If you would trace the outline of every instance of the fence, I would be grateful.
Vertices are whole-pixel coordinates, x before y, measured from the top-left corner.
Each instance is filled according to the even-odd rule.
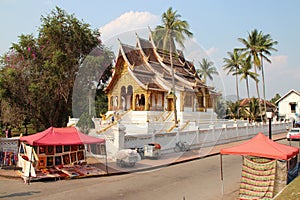
[[[232,124],[231,126],[224,124],[221,126],[211,125],[207,128],[200,128],[196,130],[186,131],[175,131],[167,133],[158,133],[142,135],[131,135],[125,136],[124,144],[124,148],[129,148],[142,147],[147,144],[151,142],[155,142],[159,143],[162,147],[162,153],[168,153],[173,152],[176,142],[180,141],[189,143],[192,149],[200,148],[205,147],[212,147],[216,145],[248,139],[251,138],[258,133],[261,132],[268,136],[269,124],[251,124],[245,123],[243,124]],[[287,127],[291,124],[289,123],[282,122],[272,123],[272,134],[277,134],[285,132]]]

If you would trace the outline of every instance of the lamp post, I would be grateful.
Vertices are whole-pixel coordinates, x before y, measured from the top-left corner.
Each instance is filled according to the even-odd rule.
[[[268,108],[266,114],[266,116],[269,120],[269,139],[272,139],[272,131],[271,128],[272,130],[272,126],[271,122],[272,124],[273,112],[271,108]]]

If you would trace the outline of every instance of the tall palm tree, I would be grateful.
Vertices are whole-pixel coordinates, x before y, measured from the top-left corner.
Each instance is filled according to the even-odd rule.
[[[203,58],[201,62],[199,62],[200,67],[201,68],[196,70],[198,75],[203,78],[204,83],[206,83],[208,77],[211,80],[213,80],[213,75],[218,75],[217,69],[214,67],[213,66],[213,62],[209,61],[205,58]]]
[[[241,75],[240,81],[241,80],[245,79],[246,83],[246,87],[247,93],[248,98],[250,98],[249,89],[249,77],[253,79],[256,83],[258,80],[258,74],[255,73],[251,71],[251,58],[249,55],[246,59],[241,62],[241,66],[238,71],[233,73],[233,75],[237,75],[235,74]]]
[[[157,47],[162,49],[164,51],[169,53],[171,69],[172,77],[173,92],[174,96],[173,100],[174,104],[174,117],[175,125],[179,124],[178,123],[177,118],[176,104],[175,81],[174,75],[173,56],[173,52],[175,53],[176,51],[175,40],[183,49],[184,47],[185,36],[192,37],[193,35],[189,30],[189,26],[188,22],[184,20],[180,20],[181,16],[181,15],[177,14],[177,11],[173,11],[171,6],[167,11],[162,14],[162,22],[163,24],[156,27],[155,30],[153,34],[153,38],[157,43]]]
[[[231,73],[234,75],[235,72],[236,85],[236,89],[237,101],[239,101],[239,95],[238,78],[238,73],[237,73],[242,63],[243,58],[245,57],[245,54],[242,54],[241,52],[236,49],[234,49],[233,52],[227,52],[229,58],[224,58],[223,61],[225,64],[224,63],[223,68],[224,70],[228,70],[227,72],[227,76],[230,72]]]
[[[262,49],[259,52],[261,63],[261,68],[260,66],[262,77],[263,91],[264,105],[264,109],[266,112],[266,107],[265,82],[265,77],[264,73],[263,60],[265,60],[270,63],[271,63],[271,60],[266,56],[271,56],[271,52],[269,51],[277,51],[276,47],[275,49],[274,46],[274,45],[278,44],[278,42],[273,40],[270,35],[270,34],[260,36],[262,37],[260,41],[261,41],[261,45]]]
[[[257,75],[257,70],[260,69],[261,63],[259,56],[259,53],[263,48],[261,44],[262,36],[263,35],[261,31],[259,33],[257,29],[255,29],[249,33],[247,39],[242,38],[238,38],[239,41],[245,46],[244,48],[240,48],[240,50],[245,52],[249,55],[251,56],[254,67],[254,70]],[[260,99],[259,89],[258,84],[258,78],[256,81],[256,90],[258,98]],[[260,114],[261,112],[261,119],[262,117],[261,107],[259,103]]]

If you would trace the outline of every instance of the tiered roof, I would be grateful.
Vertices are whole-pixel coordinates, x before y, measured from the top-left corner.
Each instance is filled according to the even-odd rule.
[[[119,53],[115,67],[116,72],[121,69],[123,64],[125,63],[129,66],[127,70],[136,82],[143,88],[151,90],[170,91],[172,87],[172,75],[171,62],[169,53],[157,48],[150,35],[150,40],[142,39],[137,34],[137,42],[135,47],[120,42],[120,46]],[[209,87],[202,83],[196,72],[195,67],[192,62],[188,61],[185,59],[182,51],[178,50],[172,54],[172,61],[174,69],[174,74],[176,90],[183,91],[193,91],[197,92],[200,88],[205,88],[209,89],[211,93],[215,93],[212,88]],[[114,76],[105,90],[109,90],[114,84],[119,77]]]

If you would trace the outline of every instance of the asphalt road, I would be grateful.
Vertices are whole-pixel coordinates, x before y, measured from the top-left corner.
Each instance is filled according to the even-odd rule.
[[[77,200],[75,199],[104,200],[151,200],[155,199],[164,200],[176,199],[181,200],[197,200],[201,199],[210,200],[222,199],[222,186],[220,178],[220,156],[214,156],[150,171],[116,176],[92,178],[45,182],[33,182],[29,185],[24,184],[21,180],[8,179],[0,178],[0,199],[68,199]],[[229,200],[236,199],[238,194],[241,166],[241,156],[236,156],[227,155],[223,157],[224,183],[224,191],[223,200]]]

